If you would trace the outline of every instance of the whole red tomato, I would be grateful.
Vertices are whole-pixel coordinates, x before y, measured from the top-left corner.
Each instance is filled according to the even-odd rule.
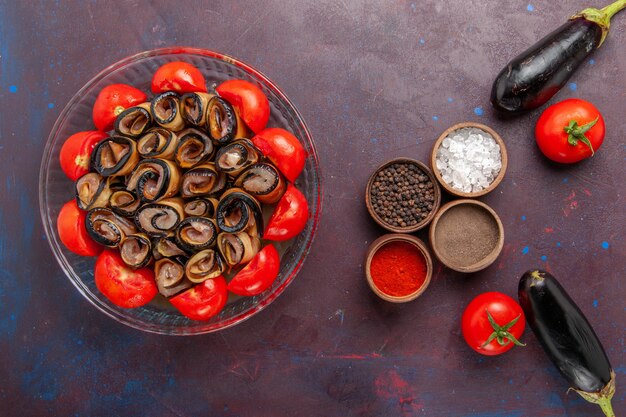
[[[467,343],[472,349],[481,354],[491,356],[501,354],[511,349],[515,345],[524,346],[518,339],[523,334],[525,327],[525,318],[521,307],[513,298],[498,292],[486,292],[473,299],[466,308],[462,317],[462,333]]]
[[[181,94],[195,92],[207,92],[205,79],[200,70],[191,64],[179,61],[167,63],[158,68],[152,78],[151,89],[153,93],[159,93],[169,91],[175,91]]]
[[[269,244],[256,254],[254,258],[242,269],[238,272],[228,284],[228,290],[236,294],[244,296],[253,296],[261,293],[270,287],[278,275],[280,268],[280,262],[279,255],[274,245]]]
[[[269,128],[260,132],[251,139],[254,144],[266,157],[270,159],[289,181],[294,182],[303,170],[306,158],[306,152],[301,144],[293,134],[281,128]]]
[[[96,262],[94,271],[95,283],[100,292],[108,298],[115,305],[126,308],[136,308],[147,304],[155,297],[158,291],[152,268],[147,267],[134,270],[127,266],[123,261],[120,254],[117,250],[106,250],[101,253]]]
[[[287,240],[298,235],[304,229],[309,216],[308,204],[304,195],[293,185],[289,184],[284,194],[281,198],[273,212],[264,233],[263,238],[268,240],[281,241]]]
[[[79,132],[69,137],[64,143],[60,152],[60,161],[61,167],[67,177],[74,181],[89,172],[89,166],[91,153],[96,144],[108,136],[106,133],[99,131],[86,131]]]
[[[78,208],[76,200],[72,199],[65,204],[60,211],[57,220],[57,228],[61,242],[72,252],[82,256],[97,256],[104,248],[92,240],[88,233],[85,225],[86,213]]]
[[[261,89],[254,84],[244,80],[235,79],[228,80],[220,84],[216,89],[217,93],[231,104],[250,129],[255,133],[257,133],[264,129],[269,119],[270,111],[269,101]]]
[[[536,124],[535,133],[537,144],[544,155],[555,162],[564,163],[574,163],[590,157],[599,149],[603,142],[605,134],[605,124],[602,116],[594,105],[584,100],[572,98],[560,102],[550,106],[543,112]]]
[[[126,109],[142,103],[147,100],[147,95],[142,91],[129,85],[123,84],[113,84],[107,86],[102,89],[96,99],[92,112],[93,121],[97,129],[101,131],[109,131],[113,129],[114,123],[118,115]]]
[[[201,283],[170,299],[171,304],[175,306],[183,315],[193,320],[203,321],[209,319],[219,313],[226,304],[228,296],[227,285],[222,275],[212,279],[208,279]]]

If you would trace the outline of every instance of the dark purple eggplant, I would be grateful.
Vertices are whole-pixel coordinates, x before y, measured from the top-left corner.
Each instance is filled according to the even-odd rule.
[[[519,114],[542,106],[558,92],[591,52],[602,45],[609,30],[610,20],[614,14],[626,7],[626,0],[619,0],[602,9],[588,8],[575,15],[566,23],[542,39],[512,60],[496,77],[491,92],[491,103],[498,112],[510,115]]]
[[[594,331],[582,312],[551,273],[540,270],[530,270],[523,275],[519,282],[518,297],[528,323],[547,354],[565,379],[569,382],[572,388],[586,400],[599,405],[607,417],[615,417],[610,401],[615,392],[615,375],[604,349]]]

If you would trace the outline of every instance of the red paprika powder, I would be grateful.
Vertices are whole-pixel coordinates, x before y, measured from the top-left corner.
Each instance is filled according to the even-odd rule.
[[[378,249],[372,258],[370,265],[370,274],[375,285],[379,290],[391,296],[401,297],[414,293],[424,284],[427,273],[427,268],[426,261],[420,250],[415,246],[407,242],[397,241],[391,241]]]

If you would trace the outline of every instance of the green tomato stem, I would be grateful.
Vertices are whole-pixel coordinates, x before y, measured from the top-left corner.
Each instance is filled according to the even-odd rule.
[[[599,119],[599,115],[594,120],[584,125],[579,126],[577,120],[570,120],[569,124],[564,127],[564,131],[568,134],[568,143],[573,146],[577,145],[579,140],[583,143],[590,148],[592,157],[595,153],[595,152],[591,143],[585,135],[597,122]]]
[[[512,342],[514,344],[517,346],[525,346],[525,344],[516,339],[508,330],[518,321],[521,315],[518,316],[508,323],[502,326],[498,325],[488,310],[485,310],[489,322],[494,330],[487,340],[481,347],[485,347],[487,345],[492,341],[496,339],[501,346],[505,346]]]

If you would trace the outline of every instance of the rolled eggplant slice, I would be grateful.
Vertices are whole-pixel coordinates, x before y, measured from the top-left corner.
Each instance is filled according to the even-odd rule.
[[[220,144],[224,144],[236,139],[248,137],[246,126],[234,109],[228,102],[218,96],[214,96],[208,104],[207,113],[207,130],[213,140]]]
[[[185,125],[182,115],[180,97],[176,92],[168,91],[158,95],[151,101],[151,114],[155,122],[161,126],[171,131],[177,132],[183,129]]]
[[[239,187],[257,199],[260,203],[267,204],[273,204],[279,201],[286,189],[286,182],[276,168],[272,164],[266,163],[257,163],[245,169],[238,177],[235,182],[235,186]]]
[[[135,215],[135,223],[142,231],[152,237],[166,236],[177,227],[184,218],[183,203],[182,198],[172,198],[168,199],[164,199],[156,203],[145,204],[138,209]]]
[[[179,142],[177,134],[162,127],[155,127],[150,129],[138,140],[137,147],[139,154],[144,158],[174,159],[176,148]]]
[[[181,99],[181,109],[184,121],[188,124],[200,127],[205,127],[207,118],[208,111],[207,111],[209,102],[214,95],[214,94],[199,92],[191,92],[183,95]]]
[[[137,138],[149,129],[152,123],[152,116],[150,112],[151,103],[146,102],[125,110],[118,115],[115,122],[115,131],[120,135],[133,138]]]
[[[117,214],[121,216],[128,217],[134,216],[137,210],[140,206],[141,202],[134,193],[124,189],[122,190],[117,190],[112,193],[109,198],[109,205],[112,210]]]
[[[256,163],[260,158],[260,153],[250,140],[246,139],[241,139],[235,141],[220,148],[216,155],[215,162],[217,169],[234,177],[238,176],[244,168]]]
[[[128,180],[127,185],[127,190],[134,191],[139,198],[144,202],[155,202],[163,198],[168,198],[177,194],[180,187],[181,179],[180,170],[173,161],[158,159],[143,159],[137,166]]]
[[[198,198],[193,200],[189,201],[184,204],[184,212],[186,216],[192,216],[213,218],[215,215],[218,203],[218,200],[214,198]]]
[[[108,247],[117,247],[125,236],[135,234],[137,230],[134,224],[128,220],[122,217],[117,215],[111,210],[107,208],[95,208],[88,211],[85,221],[86,229],[91,238],[98,243]]]
[[[256,199],[242,190],[237,188],[231,188],[223,194],[218,204],[216,215],[217,225],[221,231],[228,233],[236,233],[244,231],[248,232],[248,234],[261,236],[263,229],[263,219],[261,207]]]
[[[177,228],[175,234],[178,245],[182,248],[189,251],[197,251],[206,249],[214,245],[218,234],[218,230],[214,220],[202,217],[188,217],[181,222]]]
[[[213,143],[208,135],[201,131],[193,128],[189,128],[179,133],[179,141],[175,153],[175,159],[179,166],[184,169],[187,169],[204,162],[211,158],[213,156],[215,149]]]
[[[83,210],[89,210],[96,207],[106,207],[108,203],[111,192],[110,184],[112,179],[103,177],[97,173],[93,172],[90,172],[79,178],[75,184],[75,194],[78,207]]]
[[[226,187],[226,175],[216,170],[214,163],[206,163],[192,168],[183,175],[180,190],[182,197],[189,198],[203,196],[221,192]]]
[[[151,261],[152,257],[151,241],[147,235],[142,233],[136,233],[124,237],[119,244],[120,254],[123,261],[129,266],[136,269],[144,267]]]
[[[244,232],[234,234],[232,233],[221,233],[218,235],[217,242],[219,251],[222,255],[227,265],[233,266],[247,263],[257,254],[261,247],[260,239],[255,236],[251,236]]]
[[[181,257],[177,257],[173,258],[164,258],[156,261],[154,270],[156,283],[160,294],[166,297],[171,297],[178,294],[187,289],[192,287],[194,284],[185,277],[185,264],[188,259]]]
[[[104,177],[113,176],[124,176],[130,174],[139,162],[139,156],[135,141],[129,138],[121,136],[113,136],[98,143],[92,152],[90,163],[92,169]]]
[[[219,253],[212,249],[205,249],[192,256],[187,262],[185,266],[185,274],[190,281],[196,283],[200,283],[208,279],[215,278],[221,275],[224,270],[224,263]]]
[[[152,243],[153,253],[153,257],[156,259],[160,259],[166,257],[170,257],[187,256],[187,252],[179,246],[176,240],[175,234],[172,232],[166,236],[158,237],[153,239]]]

